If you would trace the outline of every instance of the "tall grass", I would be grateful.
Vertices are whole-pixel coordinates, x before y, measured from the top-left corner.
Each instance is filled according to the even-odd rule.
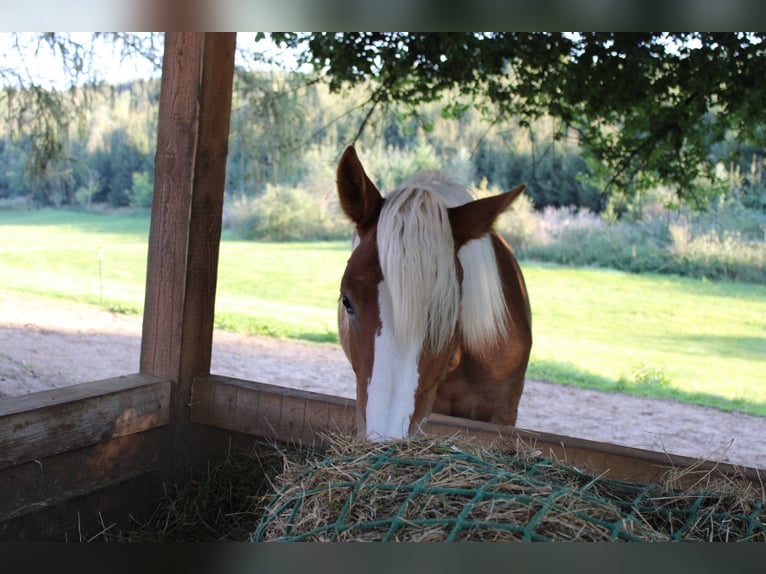
[[[534,211],[529,201],[523,202],[500,220],[498,228],[522,258],[571,266],[601,267],[639,273],[673,274],[688,277],[766,284],[766,214],[734,204],[723,204],[702,212],[664,209],[656,205],[644,211],[641,218],[607,219],[585,210],[547,208],[541,212]]]

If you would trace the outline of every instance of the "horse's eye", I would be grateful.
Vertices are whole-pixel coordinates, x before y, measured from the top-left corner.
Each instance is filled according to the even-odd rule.
[[[346,311],[349,315],[353,315],[354,313],[354,309],[349,299],[345,294],[341,294],[341,302],[344,307]]]

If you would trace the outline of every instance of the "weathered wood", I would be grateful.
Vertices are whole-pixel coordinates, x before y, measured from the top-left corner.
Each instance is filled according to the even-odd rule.
[[[311,444],[319,442],[318,434],[324,432],[354,433],[355,400],[217,376],[198,377],[194,383],[191,421],[233,431],[284,441]],[[688,469],[687,481],[693,481],[710,471],[726,476],[738,476],[760,485],[766,471],[663,453],[512,427],[508,427],[434,414],[425,422],[424,432],[436,436],[457,436],[483,445],[506,448],[520,441],[539,450],[541,454],[595,474],[604,474],[614,479],[643,483],[657,482],[671,469]]]
[[[141,372],[176,379],[179,370],[187,272],[192,187],[198,126],[197,122],[202,57],[204,46],[204,34],[170,34],[165,35],[165,47],[158,118],[158,129],[149,243],[141,356]]]
[[[0,531],[4,529],[7,522],[27,514],[40,511],[103,488],[154,473],[162,468],[161,445],[166,439],[165,429],[154,429],[148,431],[112,439],[105,439],[97,444],[37,459],[0,470]],[[123,510],[138,506],[139,502],[131,499],[136,495],[127,490],[121,494]],[[94,514],[100,509],[92,509]],[[112,507],[117,507],[117,500]]]
[[[198,377],[194,382],[191,421],[197,423],[256,436],[306,444],[316,443],[319,433],[324,432],[352,433],[354,428],[354,400],[272,385],[217,376]]]
[[[134,530],[137,524],[145,523],[157,509],[157,503],[162,491],[157,489],[158,472],[148,472],[121,481],[99,486],[82,494],[63,500],[37,505],[29,511],[0,518],[0,542],[73,542],[104,539],[98,535],[104,531],[112,533],[122,530]]]
[[[437,436],[460,436],[488,446],[508,446],[518,440],[539,450],[542,455],[585,470],[595,474],[603,473],[610,478],[637,483],[652,483],[660,481],[671,469],[689,471],[683,482],[694,482],[703,475],[711,471],[722,476],[743,478],[759,485],[766,477],[766,471],[714,461],[707,461],[670,453],[665,453],[572,437],[463,419],[432,413],[425,428],[427,433]]]
[[[165,41],[147,276],[140,374],[1,401],[0,415],[0,518],[100,491],[135,477],[151,477],[157,469],[165,479],[169,470],[178,470],[185,456],[193,375],[209,372],[212,344],[213,321],[236,38],[236,33],[167,33]],[[159,477],[141,483],[159,485]]]
[[[185,453],[185,436],[188,425],[191,384],[193,376],[210,372],[214,308],[229,128],[236,33],[167,33],[166,37],[160,102],[154,190],[151,221],[141,356],[141,372],[175,380],[176,386],[171,408],[172,442],[169,453]]]
[[[120,437],[126,436],[165,425],[169,422],[171,381],[145,375],[131,375],[106,380],[86,383],[15,397],[7,397],[0,401],[0,469]]]

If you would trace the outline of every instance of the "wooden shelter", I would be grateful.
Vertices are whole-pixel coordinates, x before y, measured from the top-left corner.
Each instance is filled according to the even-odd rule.
[[[94,520],[99,512],[129,510],[135,514],[152,503],[164,484],[179,479],[186,464],[222,456],[231,440],[248,441],[254,436],[313,443],[321,431],[352,432],[354,424],[354,401],[210,374],[214,311],[236,36],[232,33],[167,33],[165,39],[140,367],[138,373],[0,400],[0,540],[62,540],[63,532],[76,532],[78,520]],[[741,474],[757,482],[759,471],[629,448],[433,415],[427,429],[434,434],[461,434],[485,442],[511,436],[535,443],[540,450],[592,471],[636,482],[654,481],[671,466],[686,467],[697,463],[697,470]]]

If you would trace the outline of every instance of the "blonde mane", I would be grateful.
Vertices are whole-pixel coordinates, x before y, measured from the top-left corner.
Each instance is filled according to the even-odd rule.
[[[493,248],[489,236],[468,242],[457,253],[463,269],[462,297],[454,260],[454,247],[447,209],[474,200],[468,189],[450,181],[442,173],[427,173],[412,179],[386,196],[378,223],[377,240],[381,270],[393,302],[395,336],[403,348],[415,348],[426,343],[435,351],[441,350],[448,342],[459,323],[465,348],[481,354],[507,333],[509,313],[506,306]]]

